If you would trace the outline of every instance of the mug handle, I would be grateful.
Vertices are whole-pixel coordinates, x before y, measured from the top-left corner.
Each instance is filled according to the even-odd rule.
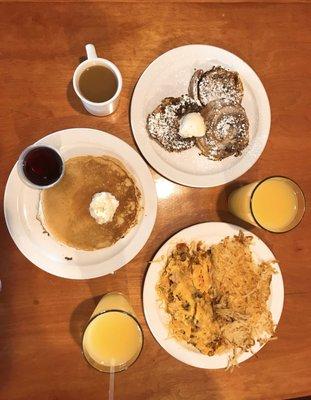
[[[84,47],[86,48],[87,57],[89,60],[98,58],[97,55],[95,48],[96,47],[92,44],[88,44]]]

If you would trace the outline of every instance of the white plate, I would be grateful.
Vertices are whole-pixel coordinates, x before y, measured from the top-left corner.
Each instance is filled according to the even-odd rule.
[[[194,187],[208,187],[217,186],[231,181],[242,175],[257,161],[265,146],[269,135],[270,125],[270,108],[268,98],[262,83],[254,71],[243,61],[232,53],[216,47],[205,45],[189,45],[176,48],[165,53],[152,62],[141,76],[134,91],[131,106],[131,121],[132,129],[136,142],[147,161],[162,175],[171,180],[184,185]],[[154,110],[164,97],[177,96],[187,93],[189,81],[196,67],[207,71],[214,65],[221,65],[239,73],[244,87],[244,95],[242,103],[246,111],[250,124],[250,143],[239,158],[232,156],[220,161],[212,161],[203,156],[199,156],[199,149],[195,147],[180,153],[169,153],[155,141],[150,138],[146,129],[146,123],[147,115]]]
[[[131,229],[125,237],[109,248],[93,251],[81,251],[59,244],[43,232],[42,226],[36,218],[40,191],[32,189],[23,184],[18,176],[16,164],[12,170],[7,183],[4,198],[4,213],[9,232],[18,248],[33,264],[54,275],[66,278],[77,279],[87,279],[102,276],[113,272],[127,263],[141,250],[150,235],[155,222],[157,206],[157,197],[154,183],[150,171],[141,157],[127,144],[115,136],[98,130],[81,128],[58,131],[41,139],[36,143],[51,145],[59,150],[65,159],[80,155],[110,155],[120,160],[133,175],[142,193],[142,204],[144,208],[142,219],[138,225]],[[72,258],[72,260],[66,260],[65,257]]]
[[[257,237],[250,232],[234,225],[218,222],[209,222],[191,226],[181,231],[168,240],[160,249],[155,256],[153,260],[158,260],[150,265],[145,278],[143,293],[143,303],[145,316],[150,329],[153,335],[160,345],[170,354],[177,359],[191,366],[208,369],[213,369],[226,368],[228,363],[228,355],[207,356],[200,353],[196,349],[178,342],[169,336],[168,329],[169,316],[161,307],[156,292],[156,285],[159,279],[161,270],[165,265],[165,261],[159,261],[162,255],[167,256],[174,245],[181,241],[189,242],[193,240],[201,240],[210,245],[218,243],[227,236],[237,235],[240,229],[247,235],[253,236],[253,241],[252,250],[254,258],[258,261],[270,261],[275,260],[274,255],[264,243]],[[277,273],[273,275],[271,283],[271,295],[268,303],[274,323],[278,324],[283,309],[284,291],[282,276],[278,264],[274,264]],[[240,355],[238,362],[240,363],[248,359],[262,347],[258,343],[251,348],[252,352],[246,352]]]

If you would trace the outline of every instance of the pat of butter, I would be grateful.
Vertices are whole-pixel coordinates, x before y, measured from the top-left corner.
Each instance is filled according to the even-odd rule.
[[[204,120],[200,113],[189,113],[180,119],[179,135],[184,138],[197,137],[201,137],[205,135],[206,129],[205,125]]]
[[[103,224],[112,221],[115,213],[119,205],[119,201],[115,197],[115,196],[108,192],[101,192],[93,194],[91,202],[89,208],[90,215],[95,219],[98,224]]]

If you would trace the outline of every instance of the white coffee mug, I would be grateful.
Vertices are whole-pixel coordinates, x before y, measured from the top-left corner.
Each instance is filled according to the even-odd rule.
[[[117,108],[122,87],[122,77],[120,72],[116,65],[109,61],[105,59],[97,57],[96,51],[94,45],[90,44],[86,45],[87,60],[81,63],[76,69],[73,76],[73,86],[76,93],[82,102],[83,105],[88,112],[96,116],[105,116],[110,114],[114,112]],[[83,71],[90,67],[96,65],[100,65],[105,67],[111,70],[114,74],[116,78],[117,82],[117,89],[115,93],[112,98],[104,102],[97,103],[90,101],[83,96],[79,88],[79,80],[81,75]]]

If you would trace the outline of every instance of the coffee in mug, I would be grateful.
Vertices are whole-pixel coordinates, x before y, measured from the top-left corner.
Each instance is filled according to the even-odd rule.
[[[107,59],[99,58],[96,53],[95,47],[91,44],[86,44],[87,59],[76,68],[73,78],[73,86],[76,93],[87,111],[96,116],[104,116],[112,114],[117,109],[122,88],[122,76],[117,66]]]
[[[95,65],[91,66],[83,71],[79,79],[79,88],[83,96],[88,100],[97,103],[105,102],[109,100],[113,97],[117,90],[118,83],[115,75],[113,71],[106,67],[102,65]]]

